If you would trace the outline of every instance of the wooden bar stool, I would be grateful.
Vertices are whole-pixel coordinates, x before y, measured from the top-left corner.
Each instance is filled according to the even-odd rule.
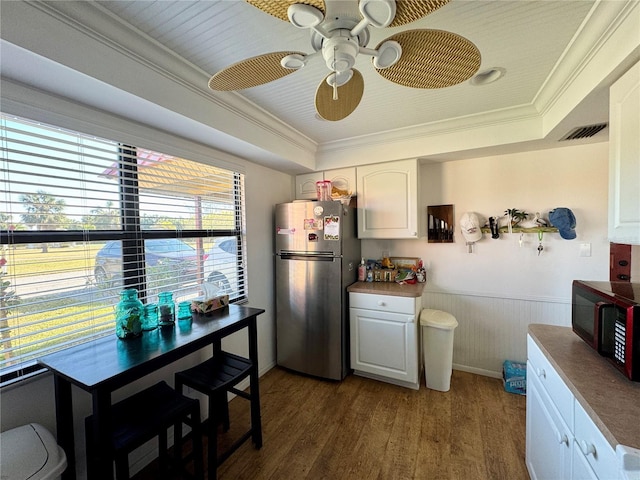
[[[217,466],[225,460],[249,438],[252,437],[255,448],[259,449],[262,445],[262,437],[257,367],[249,359],[222,351],[218,351],[211,359],[184,371],[175,374],[175,387],[178,392],[182,392],[183,385],[189,387],[208,396],[209,415],[207,432],[208,438],[207,456],[208,460],[208,476],[210,480],[215,479]],[[225,451],[218,456],[217,452],[217,427],[221,422],[225,431],[229,429],[229,418],[227,392],[232,393],[251,402],[251,427]],[[251,377],[250,394],[237,389],[236,385],[249,376]]]
[[[120,480],[129,479],[128,453],[157,436],[159,445],[159,467],[162,478],[168,478],[170,470],[176,470],[192,478],[199,480],[204,479],[202,436],[200,424],[200,414],[199,401],[182,395],[162,381],[113,405],[111,423],[113,457],[116,463],[116,478]],[[193,449],[189,455],[182,457],[182,423],[190,425]],[[174,447],[173,464],[175,468],[171,469],[168,461],[167,444],[167,431],[172,425],[174,429]],[[85,419],[87,450],[88,455],[92,454],[93,415]],[[193,459],[193,476],[184,469],[185,464]]]

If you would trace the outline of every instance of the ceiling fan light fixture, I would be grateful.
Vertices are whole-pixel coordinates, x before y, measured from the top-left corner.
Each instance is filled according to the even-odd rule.
[[[298,70],[306,65],[306,57],[302,55],[298,54],[290,54],[281,59],[280,63],[282,67],[287,69]]]
[[[378,48],[377,55],[373,57],[373,64],[376,69],[384,69],[393,66],[400,58],[402,54],[402,47],[397,41],[386,41]]]
[[[359,10],[362,15],[368,22],[368,23],[377,28],[384,28],[391,24],[395,17],[396,11],[396,4],[395,0],[360,0],[359,5]]]
[[[502,78],[506,73],[506,69],[499,67],[494,67],[477,74],[471,78],[470,83],[475,86],[482,86],[487,85],[496,81]]]
[[[340,87],[346,84],[353,76],[353,71],[352,69],[342,72],[336,72],[326,77],[326,81],[329,86],[334,87],[334,86]]]
[[[318,25],[323,21],[324,17],[323,13],[318,9],[310,5],[302,4],[293,4],[288,7],[287,13],[290,23],[299,28],[312,28]]]

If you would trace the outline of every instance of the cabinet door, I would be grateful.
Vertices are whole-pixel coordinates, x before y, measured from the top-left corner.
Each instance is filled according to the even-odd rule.
[[[315,173],[304,174],[296,176],[296,199],[308,199],[315,200],[317,199],[316,186],[316,181],[320,181],[324,179],[323,176],[323,172],[313,172]]]
[[[351,307],[350,312],[351,356],[351,367],[355,370],[405,382],[417,383],[418,379],[417,336],[416,317],[412,315],[361,309]]]
[[[571,454],[573,435],[564,422],[540,382],[530,362],[527,362],[526,429],[526,464],[532,480],[555,480],[571,478]]]
[[[334,186],[342,190],[345,190],[355,196],[357,192],[356,181],[356,168],[346,168],[342,169],[329,170],[324,172],[324,180],[330,180]]]
[[[358,197],[358,238],[418,238],[418,201],[417,160],[406,160],[381,164],[358,167],[356,172]]]
[[[618,466],[615,451],[578,401],[575,401],[575,428],[574,432],[575,442],[574,448],[576,451],[574,458],[581,456],[593,470],[597,478],[603,479],[613,479],[617,478],[618,472]]]
[[[572,480],[598,480],[598,478],[593,470],[590,466],[585,456],[581,452],[578,445],[574,445],[573,452],[573,473]],[[618,477],[609,477],[613,479]]]
[[[617,81],[610,89],[610,120],[609,211],[609,238],[611,242],[631,244],[640,244],[640,134],[640,66],[639,62]]]

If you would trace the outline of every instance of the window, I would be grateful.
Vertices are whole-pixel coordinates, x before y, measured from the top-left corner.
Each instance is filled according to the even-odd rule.
[[[44,354],[112,333],[115,327],[114,307],[123,288],[136,288],[143,303],[155,302],[160,291],[172,291],[175,301],[189,300],[205,294],[229,294],[232,303],[246,300],[244,249],[244,176],[239,173],[140,148],[2,114],[0,118],[0,138],[2,154],[0,173],[0,373],[3,383],[37,371],[36,359]]]

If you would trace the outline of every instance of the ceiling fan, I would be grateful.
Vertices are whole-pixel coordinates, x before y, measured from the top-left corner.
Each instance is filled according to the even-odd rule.
[[[271,82],[299,70],[316,57],[322,57],[330,72],[320,83],[316,91],[315,108],[321,118],[332,121],[343,120],[356,109],[364,93],[364,81],[361,73],[353,67],[358,55],[371,56],[373,66],[380,75],[390,81],[407,87],[431,89],[453,86],[468,79],[476,73],[480,66],[480,52],[474,44],[462,36],[447,31],[427,29],[410,30],[397,33],[379,43],[375,48],[369,48],[369,26],[380,28],[401,26],[420,19],[446,4],[451,0],[358,0],[359,16],[328,16],[324,0],[244,0],[261,10],[297,27],[310,29],[313,53],[286,51],[263,54],[241,61],[223,69],[212,76],[208,83],[209,88],[218,91],[240,90]]]

